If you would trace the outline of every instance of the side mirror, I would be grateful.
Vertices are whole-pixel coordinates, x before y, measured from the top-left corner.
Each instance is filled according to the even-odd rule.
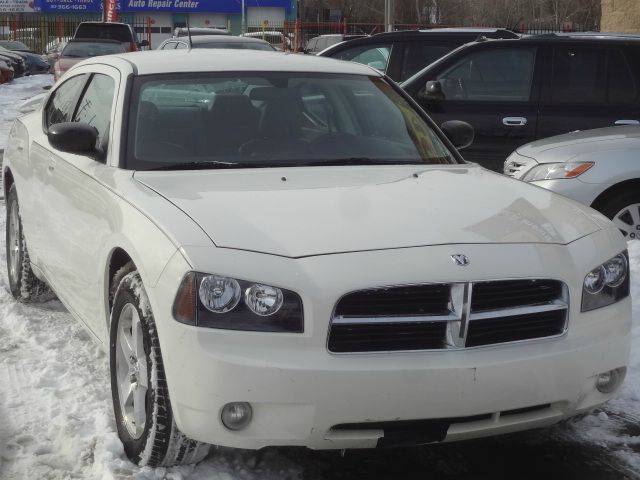
[[[143,40],[139,42],[139,47],[144,47],[149,46],[149,44],[148,40]]]
[[[451,120],[443,123],[440,127],[445,135],[457,149],[464,149],[473,143],[474,137],[474,130],[472,126],[466,122],[457,120]]]
[[[44,91],[45,90],[47,91],[50,90],[52,87],[52,85],[46,85],[42,87]]]
[[[440,81],[435,80],[433,81],[427,81],[425,88],[424,97],[423,97],[426,101],[435,103],[445,101],[445,96]]]
[[[88,153],[96,151],[96,143],[98,136],[98,132],[94,127],[84,123],[74,122],[67,122],[63,123],[55,124],[49,127],[47,134],[50,144],[55,148],[64,152],[77,153]]]

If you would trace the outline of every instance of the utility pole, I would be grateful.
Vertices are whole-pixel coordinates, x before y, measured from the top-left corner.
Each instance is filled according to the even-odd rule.
[[[241,5],[241,11],[242,9],[241,16],[241,33],[245,34],[244,33],[246,32],[245,23],[245,0],[242,0]]]
[[[394,15],[395,11],[394,6],[395,0],[385,0],[384,19],[385,27],[385,31],[389,32],[394,30],[394,26],[395,22]]]

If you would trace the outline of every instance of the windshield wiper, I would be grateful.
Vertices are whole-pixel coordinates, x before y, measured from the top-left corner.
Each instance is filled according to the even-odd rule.
[[[147,169],[145,171],[177,170],[188,170],[211,169],[240,168],[245,166],[235,162],[213,161],[201,161],[199,162],[187,162],[163,165]]]
[[[330,159],[320,160],[315,160],[303,163],[306,166],[335,166],[366,165],[389,165],[414,164],[421,164],[425,162],[417,160],[415,161],[406,161],[387,159],[374,159],[367,157],[349,157],[347,158]]]

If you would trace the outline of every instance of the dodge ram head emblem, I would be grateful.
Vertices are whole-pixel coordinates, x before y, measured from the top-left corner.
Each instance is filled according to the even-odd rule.
[[[466,266],[470,264],[470,260],[469,259],[466,255],[462,254],[454,254],[450,256],[452,257],[451,258],[456,265],[461,266]]]

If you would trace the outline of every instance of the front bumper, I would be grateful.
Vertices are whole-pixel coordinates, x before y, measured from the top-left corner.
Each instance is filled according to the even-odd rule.
[[[156,318],[173,409],[178,426],[189,437],[209,443],[244,448],[259,448],[271,445],[299,445],[317,449],[376,447],[387,432],[379,424],[367,429],[363,423],[439,419],[446,423],[444,441],[450,441],[504,433],[548,425],[601,404],[611,397],[595,390],[596,375],[628,364],[632,305],[628,298],[612,306],[580,314],[581,283],[587,271],[624,249],[624,243],[614,229],[597,232],[568,246],[543,244],[475,245],[449,245],[292,259],[221,249],[189,249],[187,256],[201,270],[268,282],[299,292],[305,307],[305,333],[297,334],[239,332],[190,327],[176,322],[168,313],[182,275],[191,268],[179,253],[170,261],[157,285],[147,288]],[[366,287],[406,283],[472,281],[508,278],[555,278],[564,281],[570,289],[569,330],[562,337],[464,350],[373,354],[330,354],[325,345],[334,302],[344,293]],[[222,427],[219,414],[226,402],[250,402],[254,417],[248,428],[234,433]],[[448,256],[463,251],[473,262],[463,269],[454,265]],[[410,430],[402,440],[411,442]],[[359,425],[336,429],[345,423]],[[416,443],[426,437],[417,434]]]

